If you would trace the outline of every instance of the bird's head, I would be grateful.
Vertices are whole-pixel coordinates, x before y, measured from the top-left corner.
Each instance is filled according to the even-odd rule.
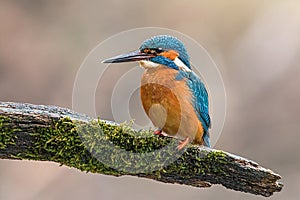
[[[103,63],[116,63],[138,61],[141,65],[141,66],[146,68],[155,67],[162,65],[178,70],[181,69],[185,71],[190,71],[191,67],[189,61],[189,57],[185,47],[181,41],[174,37],[169,35],[159,35],[153,37],[146,40],[141,44],[140,48],[134,51],[116,56],[105,60],[104,59]]]

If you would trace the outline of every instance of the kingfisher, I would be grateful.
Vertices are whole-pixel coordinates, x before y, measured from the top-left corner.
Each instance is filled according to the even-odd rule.
[[[209,113],[209,107],[208,94],[205,85],[192,69],[189,56],[184,45],[180,40],[173,36],[167,35],[157,35],[145,40],[137,50],[110,58],[103,61],[103,63],[107,63],[138,62],[141,67],[145,69],[141,79],[140,95],[143,107],[147,115],[158,130],[153,133],[163,135],[162,132],[180,139],[177,149],[180,150],[190,143],[210,147],[210,139],[209,130],[211,126],[211,121]]]

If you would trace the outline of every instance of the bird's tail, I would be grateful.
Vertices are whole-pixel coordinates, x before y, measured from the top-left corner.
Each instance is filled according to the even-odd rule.
[[[204,146],[206,146],[210,148],[211,147],[210,138],[209,132],[206,132],[203,136]]]

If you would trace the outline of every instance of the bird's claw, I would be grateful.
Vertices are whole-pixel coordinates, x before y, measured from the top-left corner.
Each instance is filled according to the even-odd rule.
[[[182,141],[180,141],[178,147],[177,145],[177,150],[182,150],[189,142],[189,138],[187,138]]]
[[[162,131],[161,129],[156,129],[158,130],[154,131],[155,136],[156,135],[163,136]]]

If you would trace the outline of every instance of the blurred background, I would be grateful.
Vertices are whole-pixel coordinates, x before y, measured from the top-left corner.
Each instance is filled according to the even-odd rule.
[[[137,0],[127,1],[116,0],[106,1],[98,1],[62,0],[58,1],[14,0],[1,0],[0,8],[0,101],[10,101],[57,105],[63,107],[72,108],[72,90],[77,71],[85,56],[100,42],[118,32],[137,27],[154,26],[175,29],[193,38],[206,48],[218,66],[223,77],[227,95],[227,115],[223,131],[215,148],[231,152],[256,161],[282,175],[282,181],[285,185],[282,192],[274,194],[271,199],[299,199],[300,175],[300,139],[298,128],[300,120],[300,66],[300,2],[296,0],[262,0],[243,1],[239,0],[223,1],[212,0],[194,1],[141,1]],[[0,160],[0,199],[6,200],[75,199],[166,199],[266,199],[261,197],[228,190],[219,185],[208,189],[200,189],[178,185],[164,184],[150,180],[131,177],[116,178],[94,174],[88,174],[53,163],[25,161],[16,161]],[[104,93],[97,110],[103,118],[112,119],[109,96]],[[109,95],[110,81],[105,82]]]

